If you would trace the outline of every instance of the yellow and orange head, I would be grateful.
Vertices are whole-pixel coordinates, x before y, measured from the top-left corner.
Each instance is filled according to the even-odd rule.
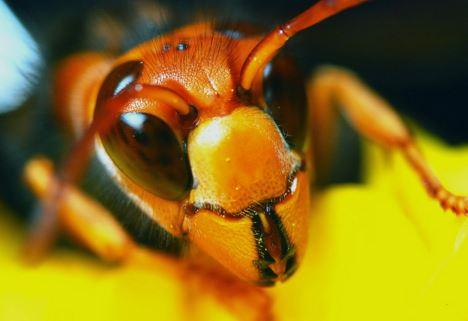
[[[97,149],[101,160],[125,192],[147,214],[172,234],[185,237],[240,278],[259,284],[271,284],[285,279],[293,273],[305,252],[308,227],[309,174],[308,169],[306,100],[303,81],[287,58],[276,56],[281,47],[295,34],[338,12],[361,3],[366,0],[320,0],[301,14],[262,37],[233,30],[220,31],[207,24],[192,25],[145,43],[115,60],[96,54],[83,54],[71,58],[62,65],[57,76],[56,101],[59,115],[70,124],[76,134],[99,134]]]
[[[304,84],[287,59],[280,59],[270,64],[254,82],[251,91],[239,90],[241,68],[249,53],[261,38],[255,36],[236,38],[205,25],[194,25],[143,44],[111,63],[99,61],[100,65],[108,64],[107,71],[85,89],[91,103],[85,119],[88,124],[106,114],[106,108],[118,108],[117,118],[106,132],[102,132],[98,144],[98,154],[122,189],[150,216],[172,234],[185,237],[240,278],[259,284],[269,284],[286,279],[294,272],[304,252],[307,240],[309,184],[304,148],[306,121]]]

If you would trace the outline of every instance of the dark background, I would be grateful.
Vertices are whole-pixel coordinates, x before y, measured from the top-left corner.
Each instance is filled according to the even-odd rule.
[[[380,93],[394,104],[396,109],[414,120],[423,127],[452,144],[466,143],[468,139],[468,13],[468,2],[464,0],[440,1],[376,0],[332,18],[309,30],[292,40],[288,47],[295,55],[306,72],[323,63],[332,63],[347,67],[357,72]],[[84,21],[89,12],[97,8],[110,11],[122,6],[125,1],[88,1],[66,2],[55,0],[36,1],[32,0],[9,0],[8,3],[39,42],[46,57],[57,58],[57,54],[52,51],[54,38],[69,38],[68,51],[73,51],[81,34],[74,27],[76,23]],[[203,12],[238,21],[245,18],[265,27],[270,28],[307,8],[313,2],[304,0],[292,1],[258,1],[180,1],[162,1],[162,3],[174,8],[177,18],[188,17]]]

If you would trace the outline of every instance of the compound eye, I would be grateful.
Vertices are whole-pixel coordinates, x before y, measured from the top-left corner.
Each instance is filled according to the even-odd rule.
[[[267,65],[264,71],[263,86],[263,90],[264,100],[272,117],[283,132],[286,140],[292,148],[300,150],[304,147],[306,133],[307,117],[307,100],[305,90],[304,79],[298,69],[290,58],[283,56],[279,56]]]
[[[185,148],[168,124],[156,116],[144,113],[130,112],[121,115],[118,121],[110,131],[102,138],[103,146],[112,160],[121,171],[132,180],[146,190],[159,197],[169,200],[181,200],[186,196],[192,185],[192,177]]]
[[[97,102],[98,108],[100,104],[113,97],[132,84],[138,79],[141,74],[143,67],[143,62],[137,60],[125,62],[115,67],[106,77],[102,84],[98,95]]]

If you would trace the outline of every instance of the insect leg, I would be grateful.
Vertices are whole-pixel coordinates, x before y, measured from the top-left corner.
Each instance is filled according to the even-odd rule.
[[[446,189],[442,185],[425,160],[416,145],[409,131],[400,118],[393,110],[389,103],[368,87],[356,76],[349,71],[335,67],[324,67],[319,70],[311,80],[308,85],[309,100],[311,115],[315,119],[314,123],[313,142],[316,146],[314,153],[316,155],[327,151],[327,146],[333,138],[333,127],[332,123],[335,112],[332,107],[336,105],[340,107],[353,127],[362,135],[388,148],[397,149],[403,154],[410,165],[418,174],[425,185],[429,195],[437,200],[444,209],[449,209],[457,214],[468,214],[468,197],[454,195]]]
[[[58,223],[59,227],[81,244],[104,260],[110,262],[136,261],[154,266],[170,266],[169,270],[173,270],[174,260],[168,256],[137,245],[108,210],[92,198],[71,184],[62,185],[63,190],[58,199],[57,209]],[[50,187],[56,178],[53,166],[51,161],[42,157],[37,157],[30,160],[26,165],[24,171],[24,177],[26,182],[35,195],[42,201],[46,200],[51,192]]]
[[[120,261],[126,258],[127,255],[134,245],[132,240],[108,211],[98,203],[83,193],[73,186],[65,185],[57,206],[58,222],[59,226],[64,229],[82,244],[102,258],[107,261]],[[54,173],[52,164],[48,159],[42,158],[34,158],[27,163],[24,172],[25,179],[29,186],[40,200],[46,199],[50,191],[49,186],[53,185]]]

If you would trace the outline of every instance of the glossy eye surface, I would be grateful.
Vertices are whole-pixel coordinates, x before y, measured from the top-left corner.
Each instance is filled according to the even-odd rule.
[[[192,185],[192,178],[186,152],[184,148],[172,130],[164,121],[153,115],[143,113],[132,112],[122,114],[112,129],[102,139],[104,147],[110,157],[119,169],[132,180],[143,188],[157,196],[169,200],[179,200],[185,197]]]
[[[98,95],[97,102],[97,108],[103,102],[115,96],[124,89],[136,81],[140,75],[143,68],[143,61],[129,61],[119,65],[112,70],[106,77],[102,84]]]
[[[263,90],[264,100],[267,106],[268,111],[286,136],[286,140],[293,149],[301,150],[304,146],[306,134],[306,127],[308,119],[307,110],[307,102],[304,79],[291,59],[283,56],[279,56],[264,68]]]

